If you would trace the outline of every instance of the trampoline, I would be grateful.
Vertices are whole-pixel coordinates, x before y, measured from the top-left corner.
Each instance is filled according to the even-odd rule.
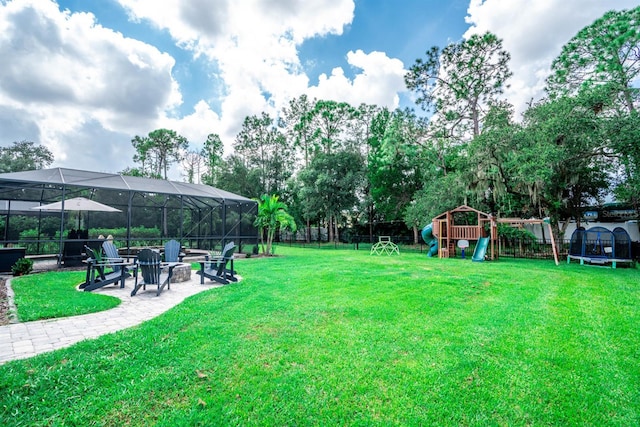
[[[593,227],[589,229],[585,229],[581,227],[575,230],[571,237],[567,262],[570,263],[572,259],[579,260],[581,265],[585,263],[600,265],[605,265],[610,264],[614,268],[620,263],[624,263],[633,264],[631,248],[631,239],[627,231],[621,227],[617,227],[612,231],[603,227]]]

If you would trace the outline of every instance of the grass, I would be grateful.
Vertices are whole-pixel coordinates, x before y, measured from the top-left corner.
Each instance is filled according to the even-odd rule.
[[[15,302],[17,309],[18,319],[23,322],[46,319],[72,316],[106,310],[114,307],[120,304],[120,300],[115,297],[87,292],[78,292],[75,287],[85,279],[85,272],[71,271],[69,272],[60,272],[40,273],[17,277],[11,280],[11,286],[15,294]]]
[[[244,281],[198,294],[163,315],[141,325],[68,348],[0,366],[0,425],[99,425],[103,426],[182,425],[506,425],[637,425],[640,421],[640,309],[639,272],[634,269],[604,269],[537,261],[507,260],[491,263],[431,259],[419,254],[403,254],[399,257],[374,257],[365,252],[279,248],[277,258],[239,260],[236,265]]]

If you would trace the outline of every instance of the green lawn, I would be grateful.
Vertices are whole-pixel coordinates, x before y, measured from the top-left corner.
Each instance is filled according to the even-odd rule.
[[[15,301],[19,320],[23,322],[85,314],[110,309],[120,304],[120,300],[115,297],[87,292],[77,292],[77,286],[84,281],[86,273],[78,271],[71,271],[67,272],[56,272],[32,274],[11,279],[11,286],[15,294]]]
[[[198,294],[161,316],[142,325],[41,356],[0,366],[0,425],[103,425],[107,426],[184,425],[439,425],[505,426],[554,425],[630,426],[640,424],[640,271],[633,269],[610,269],[561,264],[558,268],[550,261],[503,260],[491,263],[476,263],[455,259],[428,259],[425,255],[404,253],[398,257],[374,257],[365,252],[277,248],[278,258],[240,260],[235,264],[244,281]]]

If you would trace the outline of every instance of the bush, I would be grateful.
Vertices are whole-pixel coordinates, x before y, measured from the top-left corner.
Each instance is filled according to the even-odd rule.
[[[33,260],[25,258],[19,258],[16,262],[12,267],[12,272],[14,276],[18,276],[30,274],[33,269]]]
[[[140,227],[131,227],[131,237],[132,239],[130,243],[133,246],[151,246],[160,244],[161,234],[160,229],[156,227],[150,228],[142,226]],[[97,228],[91,229],[90,234],[91,237],[95,238],[100,235],[105,237],[111,235],[115,241],[125,239],[127,235],[127,231],[126,227],[121,227],[119,228]]]
[[[537,240],[536,236],[526,229],[513,227],[503,224],[499,224],[497,229],[499,237],[504,237],[510,239],[517,239],[527,243],[531,243]]]

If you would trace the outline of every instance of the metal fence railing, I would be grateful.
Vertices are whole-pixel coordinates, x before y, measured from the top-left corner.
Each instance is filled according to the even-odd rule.
[[[496,252],[498,257],[534,259],[553,259],[552,243],[548,240],[521,239],[500,237],[496,243]],[[371,242],[369,236],[351,236],[350,240],[338,242],[316,241],[308,243],[303,241],[289,240],[277,242],[281,245],[305,248],[334,249],[361,250],[369,251],[375,242]],[[422,242],[418,244],[413,244],[413,238],[405,236],[390,236],[391,241],[399,246],[401,252],[414,252],[425,253],[429,251],[429,246]],[[569,250],[570,240],[556,241],[559,260],[566,259]],[[640,242],[632,242],[632,254],[635,259],[640,258]],[[466,256],[471,256],[475,248],[475,241],[470,241],[470,247],[465,250]],[[449,256],[460,256],[461,252],[459,248],[455,253]],[[375,241],[377,242],[377,235]]]
[[[498,239],[497,246],[498,255],[501,257],[523,258],[530,259],[554,259],[552,245],[550,241],[526,239],[506,238],[502,237]],[[556,246],[560,260],[567,257],[569,245],[569,239],[562,241],[556,241]]]

